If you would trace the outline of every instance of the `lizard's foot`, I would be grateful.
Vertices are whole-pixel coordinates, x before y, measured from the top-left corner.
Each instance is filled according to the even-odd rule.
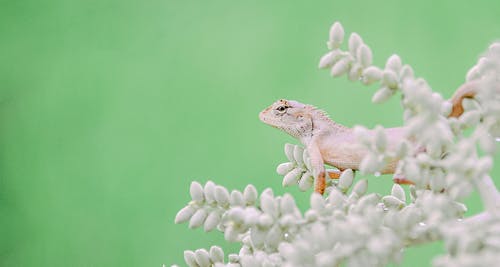
[[[317,178],[316,176],[315,191],[315,192],[319,192],[322,196],[325,190],[326,185],[325,176],[325,172],[320,172],[318,176]]]
[[[326,171],[328,175],[331,179],[339,179],[340,176],[342,172],[339,170],[330,169],[326,170]]]
[[[414,185],[415,183],[410,180],[409,180],[404,177],[400,175],[394,175],[393,178],[394,183],[402,185]]]
[[[403,178],[395,178],[393,179],[394,183],[405,185],[414,185],[415,183],[407,179]]]
[[[393,176],[393,179],[394,183],[402,185],[414,185],[415,183],[410,180],[406,179],[403,174],[397,171]]]

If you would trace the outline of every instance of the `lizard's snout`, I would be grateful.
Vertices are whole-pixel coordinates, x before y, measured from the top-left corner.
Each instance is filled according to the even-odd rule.
[[[259,114],[259,119],[263,122],[265,122],[265,113],[264,115],[265,109],[263,112],[262,110]]]

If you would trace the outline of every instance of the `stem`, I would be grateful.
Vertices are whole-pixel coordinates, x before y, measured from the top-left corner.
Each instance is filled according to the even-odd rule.
[[[463,219],[462,223],[467,224],[479,224],[490,219],[492,217],[490,213],[485,211],[483,212],[482,212],[473,216]]]
[[[480,179],[474,180],[479,193],[483,203],[485,210],[489,212],[494,212],[498,210],[500,206],[500,195],[494,183],[489,175],[485,175]]]

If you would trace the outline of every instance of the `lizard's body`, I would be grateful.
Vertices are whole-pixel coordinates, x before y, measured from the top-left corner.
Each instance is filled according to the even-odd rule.
[[[358,170],[360,164],[367,152],[365,148],[359,145],[354,134],[350,128],[348,132],[336,134],[329,134],[322,136],[315,141],[316,145],[319,147],[320,153],[323,159],[324,163],[335,167],[340,170],[350,169],[354,170]],[[403,138],[404,132],[404,128],[400,127],[401,128],[395,128],[385,129],[386,135],[388,138],[388,150],[394,150],[397,142]],[[387,163],[387,164],[381,171],[382,174],[394,173],[396,166],[397,160],[393,159]],[[310,146],[310,144],[303,144],[306,146]],[[367,133],[372,134],[372,130]]]
[[[361,162],[367,153],[366,149],[359,145],[354,134],[352,129],[339,124],[333,121],[322,111],[310,105],[306,105],[295,101],[279,100],[261,112],[259,116],[261,121],[274,127],[282,130],[301,141],[308,151],[310,156],[311,166],[316,183],[315,188],[316,192],[323,193],[325,186],[325,171],[324,164],[332,165],[341,171],[346,169],[359,170]],[[460,87],[451,98],[452,110],[449,117],[458,117],[463,113],[462,100],[465,98],[472,98],[476,95],[478,88],[478,84],[474,82],[469,82]],[[385,129],[385,133],[388,141],[387,148],[388,151],[393,151],[400,140],[404,137],[405,131],[405,127],[398,127]],[[388,161],[385,167],[381,170],[381,174],[390,174],[395,172],[398,159],[394,158]],[[368,134],[375,134],[372,130]],[[401,181],[406,182],[403,178]]]
[[[306,105],[295,101],[279,100],[269,107],[260,113],[260,119],[265,123],[282,130],[300,140],[307,149],[310,156],[311,166],[316,182],[315,191],[323,193],[325,185],[325,171],[324,164],[331,165],[342,171],[346,169],[359,170],[360,164],[367,152],[365,148],[358,144],[352,129],[334,122],[322,111],[310,105]],[[392,128],[385,129],[388,140],[388,150],[394,149],[399,140],[404,137],[405,127]],[[381,171],[382,174],[394,173],[397,163],[397,159],[391,159]]]

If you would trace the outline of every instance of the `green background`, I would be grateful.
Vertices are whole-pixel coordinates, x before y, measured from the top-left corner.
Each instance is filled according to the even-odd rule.
[[[57,1],[0,1],[0,266],[158,266],[175,263],[183,264],[183,250],[222,245],[229,252],[236,252],[237,245],[226,245],[220,233],[205,234],[202,230],[189,230],[186,224],[173,224],[175,213],[189,201],[189,185],[192,180],[204,182],[210,179],[231,189],[242,189],[250,182],[260,190],[270,186],[279,194],[290,192],[296,196],[302,209],[308,206],[308,193],[301,193],[295,188],[281,189],[281,177],[275,173],[275,166],[284,161],[283,143],[296,142],[286,135],[259,122],[257,115],[259,111],[279,98],[294,99],[322,107],[337,121],[349,126],[356,124],[394,126],[401,125],[402,114],[397,97],[384,105],[371,105],[370,99],[377,86],[365,87],[342,78],[333,80],[327,71],[318,71],[318,58],[325,53],[329,27],[336,20],[341,21],[347,32],[357,31],[374,51],[374,62],[381,66],[392,53],[397,53],[437,90],[447,97],[463,82],[465,74],[488,44],[500,36],[500,1],[476,1],[471,5],[456,1],[415,1],[411,2],[359,1],[202,1],[61,0]],[[402,266],[425,266],[443,246],[434,244],[411,249],[406,253]],[[389,192],[391,185],[390,175],[379,178],[368,178],[372,191]],[[467,200],[472,214],[482,208],[475,196]],[[495,177],[500,174],[496,166]]]

